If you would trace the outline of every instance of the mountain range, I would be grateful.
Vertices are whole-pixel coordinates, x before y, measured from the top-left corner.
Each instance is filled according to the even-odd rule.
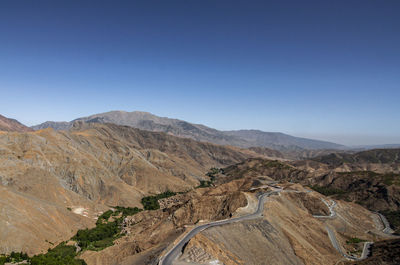
[[[3,118],[0,136],[0,265],[8,261],[17,261],[15,251],[28,253],[24,258],[28,264],[90,265],[139,264],[156,264],[174,245],[179,247],[178,240],[192,228],[220,220],[229,222],[222,226],[211,227],[192,237],[182,249],[182,254],[174,264],[263,264],[266,259],[275,264],[342,264],[344,253],[364,257],[365,241],[373,242],[372,257],[362,261],[375,260],[369,264],[394,265],[399,255],[390,255],[389,263],[375,262],[390,253],[394,253],[400,242],[376,211],[386,215],[393,231],[400,232],[400,149],[386,149],[358,152],[335,149],[313,149],[321,143],[278,133],[269,133],[251,130],[226,132],[183,121],[159,117],[143,112],[109,112],[62,123],[50,122],[33,130],[12,119]],[[252,218],[260,205],[264,205],[260,216]],[[268,195],[268,200],[262,201],[260,194]],[[386,239],[397,239],[393,241],[378,242]],[[209,142],[222,142],[224,146]],[[264,145],[282,150],[272,150]]]
[[[69,122],[60,122],[48,121],[32,127],[35,130],[47,128],[52,128],[56,130],[66,130],[72,127],[74,121],[81,121],[95,123],[111,123],[119,125],[123,125],[145,130],[157,132],[164,132],[168,134],[180,137],[189,138],[197,141],[208,142],[221,145],[230,145],[244,148],[255,147],[266,147],[278,150],[329,149],[343,149],[345,146],[330,142],[297,137],[278,132],[266,132],[258,130],[250,130],[220,131],[200,124],[196,124],[180,120],[163,117],[159,117],[150,113],[137,111],[130,112],[120,111],[112,111],[79,118]]]

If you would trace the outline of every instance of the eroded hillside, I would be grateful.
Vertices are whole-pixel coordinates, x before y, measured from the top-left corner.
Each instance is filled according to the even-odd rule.
[[[368,162],[342,162],[337,164],[337,167],[333,167],[331,163],[324,163],[312,160],[308,160],[288,162],[258,158],[252,158],[224,169],[224,173],[218,180],[222,182],[236,178],[256,176],[260,175],[267,176],[275,180],[283,180],[296,182],[313,187],[317,190],[327,195],[331,195],[337,198],[358,203],[374,211],[396,211],[400,210],[400,174],[396,173],[397,169],[400,165],[395,159],[398,150],[390,150],[389,153],[393,154],[393,158],[383,160],[379,162],[374,158],[367,168],[360,165]],[[388,154],[387,150],[384,150],[383,154]],[[356,153],[355,157],[360,156]]]
[[[251,198],[271,189],[277,192],[269,197],[264,204],[263,216],[222,225],[209,228],[199,233],[192,238],[184,249],[183,255],[173,262],[164,263],[177,265],[190,264],[281,264],[335,264],[347,255],[356,258],[361,258],[364,246],[364,241],[375,241],[391,237],[382,233],[381,224],[375,214],[356,204],[343,201],[332,201],[328,198],[318,193],[304,188],[300,185],[287,183],[277,184],[267,184],[273,183],[264,178],[257,179],[261,185],[256,185],[253,177],[246,180],[234,180],[233,183],[241,182],[240,188]],[[247,206],[237,210],[233,216],[246,216],[254,211],[253,205],[257,200],[250,199]],[[362,243],[352,243],[352,238],[362,238]],[[338,246],[333,244],[329,234],[333,234]],[[335,205],[330,210],[329,204]]]
[[[186,191],[196,186],[210,167],[231,164],[255,155],[249,151],[178,138],[161,133],[148,132],[128,127],[109,124],[89,124],[78,122],[68,131],[55,132],[52,128],[29,133],[1,132],[0,137],[0,173],[1,203],[0,222],[2,239],[0,243],[0,253],[7,253],[11,251],[25,251],[31,254],[46,250],[62,240],[66,240],[80,228],[93,226],[96,217],[110,206],[142,206],[140,201],[143,196],[162,192],[167,190]]]
[[[45,252],[50,247],[54,253],[64,249],[70,251],[70,261],[85,262],[90,265],[111,264],[155,264],[161,260],[162,265],[205,264],[265,264],[265,260],[278,264],[335,264],[344,259],[365,259],[370,243],[392,238],[380,216],[361,206],[374,210],[398,210],[398,175],[394,173],[383,173],[383,169],[397,167],[396,160],[379,161],[380,171],[352,171],[357,161],[333,168],[331,163],[315,160],[289,161],[258,158],[255,151],[217,145],[111,124],[75,122],[70,131],[56,131],[49,129],[26,133],[4,132],[0,134],[0,202],[1,252],[8,253],[13,250],[26,252],[30,255]],[[180,243],[191,231],[204,226],[204,230],[199,230],[179,249]],[[165,258],[176,250],[178,260]],[[146,209],[114,207],[110,210],[110,206],[138,207]],[[144,197],[168,191],[161,196]],[[90,230],[76,230],[96,227]]]

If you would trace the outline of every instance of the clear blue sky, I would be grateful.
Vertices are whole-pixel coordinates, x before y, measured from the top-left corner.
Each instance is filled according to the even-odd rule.
[[[183,1],[9,1],[0,1],[0,85],[1,95],[0,114],[17,119],[26,124],[33,125],[49,120],[71,120],[78,117],[111,110],[148,111],[160,116],[172,117],[203,124],[219,129],[235,129],[248,128],[275,131],[333,141],[346,144],[367,144],[400,143],[400,1],[345,0],[341,1],[223,1],[217,0]]]

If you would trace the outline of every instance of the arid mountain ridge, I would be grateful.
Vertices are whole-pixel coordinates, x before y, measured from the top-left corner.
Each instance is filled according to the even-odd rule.
[[[176,137],[159,132],[151,132],[120,125],[97,123],[86,123],[77,121],[68,131],[56,131],[50,128],[26,133],[0,132],[0,203],[0,232],[3,236],[0,245],[0,254],[12,250],[22,250],[34,254],[51,246],[49,242],[56,243],[66,239],[79,228],[93,225],[93,218],[109,206],[141,206],[140,200],[144,196],[169,190],[178,191],[186,191],[199,185],[199,181],[205,178],[205,173],[212,167],[220,167],[239,162],[258,155],[254,152],[240,148],[223,146]],[[80,220],[85,212],[85,221]],[[52,230],[45,228],[50,225]]]
[[[1,115],[0,116],[0,131],[8,131],[25,132],[29,132],[34,130],[22,124],[18,121],[14,119],[7,118]]]
[[[231,145],[246,148],[255,146],[266,147],[278,150],[315,149],[337,149],[344,148],[344,146],[329,142],[296,137],[277,132],[266,132],[255,130],[221,131],[199,124],[195,124],[180,120],[160,117],[147,112],[142,112],[136,111],[132,112],[118,111],[113,111],[102,113],[76,119],[70,122],[56,122],[50,121],[31,127],[36,130],[50,127],[56,130],[65,130],[71,128],[74,121],[81,121],[101,123],[113,123],[119,125],[124,125],[150,131],[164,132],[173,135],[221,145]]]

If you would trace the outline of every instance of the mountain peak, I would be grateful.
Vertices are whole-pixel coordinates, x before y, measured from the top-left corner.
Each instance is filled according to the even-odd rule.
[[[18,121],[17,120],[8,118],[1,115],[0,116],[0,131],[8,131],[25,132],[29,132],[34,130],[24,125]]]
[[[264,132],[260,130],[254,130],[220,131],[203,125],[187,122],[182,120],[160,117],[148,112],[138,111],[129,112],[117,110],[92,115],[85,117],[78,118],[70,122],[48,122],[31,127],[36,130],[51,127],[57,130],[65,130],[70,129],[75,121],[79,121],[95,123],[111,123],[119,125],[123,125],[145,130],[156,132],[163,132],[180,137],[222,145],[229,145],[246,148],[251,147],[266,147],[279,150],[284,149],[336,149],[344,147],[334,143],[303,138],[296,137],[279,132]]]

